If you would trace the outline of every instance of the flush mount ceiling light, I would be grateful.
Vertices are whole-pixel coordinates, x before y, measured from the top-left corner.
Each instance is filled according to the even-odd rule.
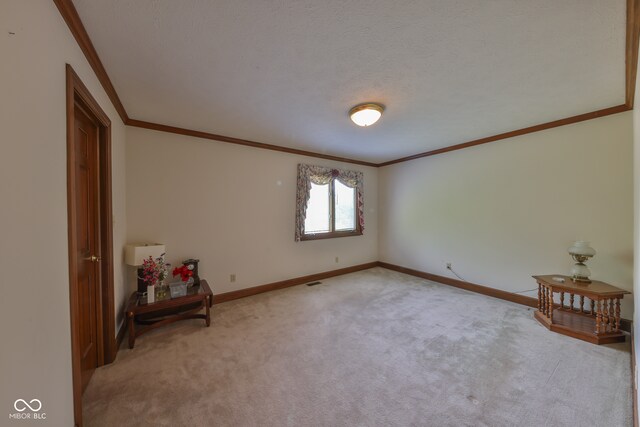
[[[352,108],[349,113],[351,119],[356,125],[364,127],[369,126],[377,122],[381,116],[384,109],[384,107],[378,104],[372,103],[367,103],[358,105]]]

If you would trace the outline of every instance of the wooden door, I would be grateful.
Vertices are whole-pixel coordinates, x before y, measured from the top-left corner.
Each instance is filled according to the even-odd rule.
[[[96,367],[100,365],[100,358],[102,343],[99,322],[101,312],[100,289],[100,275],[99,232],[100,228],[99,211],[98,127],[95,121],[76,104],[74,121],[75,183],[76,226],[77,270],[76,277],[77,309],[78,317],[75,325],[79,342],[79,355],[81,363],[82,391],[84,391]]]

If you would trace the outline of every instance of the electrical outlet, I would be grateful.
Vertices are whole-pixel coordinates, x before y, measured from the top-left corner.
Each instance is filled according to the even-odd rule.
[[[452,268],[452,264],[451,262],[447,262],[446,264],[446,268],[450,270]]]
[[[339,263],[339,257],[336,256],[335,259],[335,263]]]
[[[232,282],[232,283],[236,281],[236,275],[234,274],[230,274],[230,282]]]

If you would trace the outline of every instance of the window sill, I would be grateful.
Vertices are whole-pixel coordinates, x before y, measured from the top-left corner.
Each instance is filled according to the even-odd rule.
[[[352,231],[343,231],[322,233],[312,234],[306,234],[302,235],[300,239],[301,241],[326,239],[343,237],[358,236],[363,235],[362,231],[358,230]]]

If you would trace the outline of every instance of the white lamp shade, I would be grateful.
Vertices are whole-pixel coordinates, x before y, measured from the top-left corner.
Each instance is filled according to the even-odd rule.
[[[572,255],[577,255],[589,257],[593,257],[597,252],[590,246],[590,242],[584,241],[576,241],[572,246],[568,248],[568,252]]]
[[[165,245],[158,243],[134,243],[125,246],[125,263],[134,266],[141,266],[145,260],[151,257],[154,259],[159,257],[165,253]]]

